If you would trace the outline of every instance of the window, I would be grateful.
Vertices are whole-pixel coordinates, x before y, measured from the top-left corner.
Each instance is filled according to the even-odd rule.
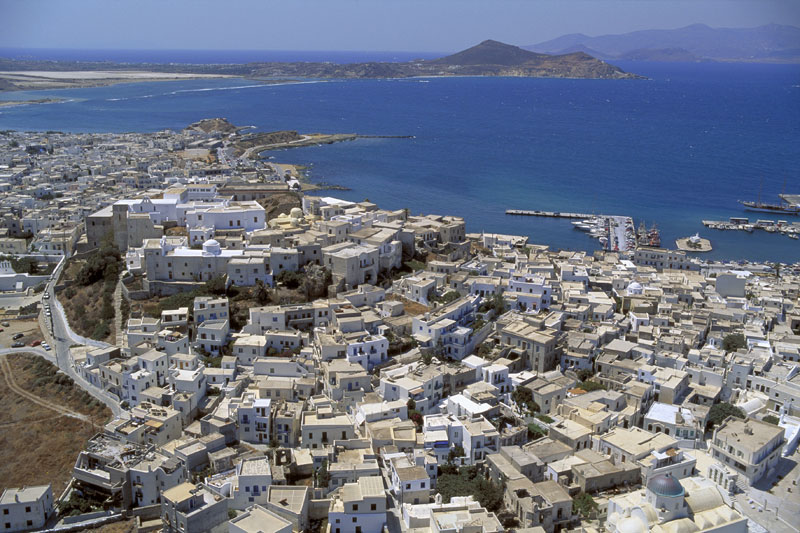
[[[372,505],[371,503],[371,511],[376,511],[377,509],[377,505],[373,503]]]
[[[32,512],[31,511],[31,507],[30,506],[26,506],[25,508],[25,512],[28,513]]]
[[[358,504],[353,504],[353,512],[358,511]]]

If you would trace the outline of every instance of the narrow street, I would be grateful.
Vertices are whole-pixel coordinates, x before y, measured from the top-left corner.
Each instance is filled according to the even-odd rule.
[[[70,346],[77,344],[84,344],[83,339],[76,335],[69,327],[61,306],[57,303],[54,287],[64,263],[55,271],[45,290],[51,303],[51,318],[45,317],[44,319],[46,326],[43,333],[55,352],[55,363],[63,371],[72,378],[75,383],[94,397],[107,405],[115,417],[120,415],[123,411],[116,399],[106,392],[99,389],[88,382],[75,370],[70,354]],[[107,344],[97,342],[96,346],[103,346]]]

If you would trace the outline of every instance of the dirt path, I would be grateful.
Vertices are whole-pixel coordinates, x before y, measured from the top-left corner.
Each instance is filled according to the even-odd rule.
[[[85,421],[90,421],[89,417],[85,415],[58,405],[46,401],[20,387],[15,381],[13,377],[13,372],[5,356],[0,356],[0,370],[9,389],[26,399],[41,407],[57,412],[62,416],[68,416]]]
[[[67,415],[59,414],[58,415],[46,417],[35,419],[31,419],[21,420],[16,422],[12,422],[0,424],[0,430],[1,430],[19,425],[28,424],[38,422],[42,422],[57,419]]]

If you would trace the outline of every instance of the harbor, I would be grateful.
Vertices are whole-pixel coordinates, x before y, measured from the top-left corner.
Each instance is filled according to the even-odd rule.
[[[504,212],[508,215],[514,215],[556,218],[573,219],[572,223],[574,228],[588,233],[590,237],[597,239],[605,250],[616,251],[633,251],[637,246],[637,241],[641,243],[636,234],[632,217],[622,216],[596,215],[583,213],[509,209]],[[655,244],[646,244],[660,246],[660,237]]]
[[[730,231],[729,230],[751,232],[758,230],[770,233],[779,233],[795,240],[800,239],[800,222],[794,222],[790,223],[784,220],[757,220],[753,223],[747,217],[732,217],[727,221],[702,220],[703,225],[711,229]]]

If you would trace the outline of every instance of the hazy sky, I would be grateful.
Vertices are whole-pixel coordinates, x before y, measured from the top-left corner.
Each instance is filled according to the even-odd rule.
[[[800,25],[800,0],[276,0],[135,0],[0,0],[0,47],[11,48],[152,49],[201,49],[455,51],[489,38],[520,45],[533,44],[565,34],[578,32],[593,35],[657,28],[674,28],[700,22],[716,27],[749,27],[770,23]]]

